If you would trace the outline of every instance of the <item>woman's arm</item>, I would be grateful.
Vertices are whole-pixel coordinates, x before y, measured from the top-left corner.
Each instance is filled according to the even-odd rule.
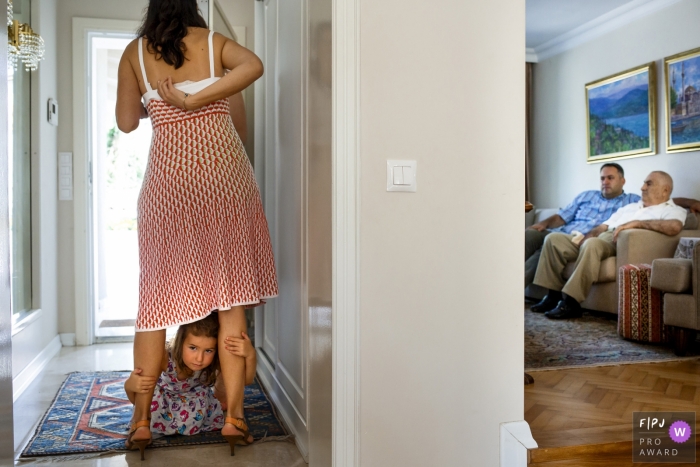
[[[136,50],[137,41],[132,41],[126,48],[119,63],[118,72],[117,98],[116,107],[116,119],[118,128],[124,133],[128,133],[134,130],[138,127],[140,119],[148,116],[141,101],[141,95],[138,80],[128,57]]]
[[[171,76],[158,83],[158,92],[162,99],[172,105],[188,110],[195,110],[218,100],[230,97],[242,91],[263,75],[263,65],[259,58],[251,51],[241,46],[234,41],[216,33],[214,39],[221,36],[225,41],[222,53],[222,67],[231,71],[214,83],[197,93],[186,97],[184,92],[175,88]]]

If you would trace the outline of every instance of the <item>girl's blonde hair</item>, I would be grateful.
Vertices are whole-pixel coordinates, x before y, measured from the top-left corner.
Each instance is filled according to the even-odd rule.
[[[199,337],[206,337],[218,339],[219,324],[217,314],[213,313],[200,320],[190,323],[181,325],[176,334],[168,343],[168,348],[177,367],[187,378],[191,377],[194,373],[184,362],[182,356],[182,348],[186,337],[190,334]],[[216,378],[220,368],[218,352],[216,352],[212,363],[207,367],[201,370],[199,378],[206,385],[211,386],[216,382]]]

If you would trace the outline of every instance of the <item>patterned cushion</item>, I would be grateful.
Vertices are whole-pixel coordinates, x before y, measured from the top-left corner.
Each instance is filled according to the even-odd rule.
[[[651,266],[647,264],[627,265],[620,267],[619,276],[618,334],[624,338],[645,342],[659,343],[668,341],[668,333],[666,328],[663,324],[662,303],[661,291],[651,288]]]
[[[700,238],[684,237],[680,238],[678,246],[674,255],[674,258],[691,259],[693,258],[693,252],[695,245],[700,244]]]

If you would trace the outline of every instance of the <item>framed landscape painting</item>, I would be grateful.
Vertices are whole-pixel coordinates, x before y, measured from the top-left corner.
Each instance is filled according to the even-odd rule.
[[[700,149],[700,48],[669,57],[664,60],[665,75],[666,117],[666,130],[667,152],[680,152]]]
[[[586,84],[587,124],[587,159],[589,163],[607,160],[656,154],[655,64],[652,62],[636,68]]]

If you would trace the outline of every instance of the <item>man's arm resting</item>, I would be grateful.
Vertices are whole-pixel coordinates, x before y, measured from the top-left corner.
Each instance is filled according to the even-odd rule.
[[[566,223],[562,217],[558,214],[556,214],[540,222],[529,227],[531,229],[542,231],[548,229],[559,227]]]
[[[615,228],[614,241],[616,241],[618,236],[621,231],[629,229],[643,229],[658,232],[670,236],[674,236],[681,232],[683,225],[679,220],[674,219],[672,220],[658,220],[632,221]]]

